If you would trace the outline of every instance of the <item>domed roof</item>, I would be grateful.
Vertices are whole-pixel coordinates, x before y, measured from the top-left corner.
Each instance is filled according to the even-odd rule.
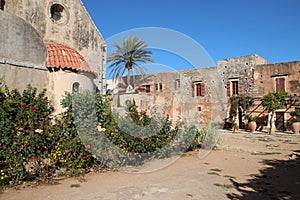
[[[68,47],[64,45],[56,43],[45,43],[46,46],[48,51],[48,56],[45,64],[47,68],[55,68],[68,69],[90,73],[97,77],[96,73],[91,70],[88,64],[85,60],[84,57],[75,50]]]

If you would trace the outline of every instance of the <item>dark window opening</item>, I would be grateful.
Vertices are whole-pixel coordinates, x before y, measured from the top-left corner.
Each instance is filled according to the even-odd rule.
[[[1,0],[0,3],[0,9],[3,10],[4,10],[5,0]]]
[[[55,21],[58,21],[63,17],[62,14],[64,10],[64,7],[63,6],[58,4],[55,4],[51,6],[51,11],[50,9],[51,15],[51,19]]]
[[[79,88],[80,84],[78,82],[74,82],[76,83],[73,83],[72,88],[72,93],[78,93],[79,92]]]
[[[239,94],[238,89],[238,81],[233,81],[231,82],[232,86],[232,95],[238,95]]]
[[[196,96],[200,96],[201,94],[201,83],[197,83],[196,86]]]
[[[150,93],[150,85],[145,85],[145,91],[146,93]]]

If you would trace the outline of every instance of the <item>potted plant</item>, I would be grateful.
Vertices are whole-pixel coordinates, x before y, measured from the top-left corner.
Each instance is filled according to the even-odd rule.
[[[294,134],[295,134],[299,133],[300,129],[300,109],[296,109],[296,110],[290,113],[290,114],[293,118],[292,121],[292,130]]]
[[[255,132],[255,131],[257,127],[256,120],[256,116],[249,115],[248,118],[248,127],[251,133]]]

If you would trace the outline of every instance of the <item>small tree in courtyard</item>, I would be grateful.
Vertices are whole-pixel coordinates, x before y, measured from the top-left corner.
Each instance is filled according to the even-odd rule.
[[[239,129],[239,114],[241,111],[242,116],[245,116],[247,111],[250,109],[253,104],[253,100],[251,97],[243,95],[239,95],[237,96],[233,96],[229,99],[230,103],[230,115],[233,119],[233,125],[232,123],[233,129]]]
[[[288,93],[286,92],[279,91],[277,92],[270,93],[262,97],[262,104],[265,109],[270,113],[271,113],[270,122],[270,129],[269,134],[271,134],[275,132],[275,122],[274,120],[275,112],[277,109],[281,109],[286,107],[286,98],[288,97]]]

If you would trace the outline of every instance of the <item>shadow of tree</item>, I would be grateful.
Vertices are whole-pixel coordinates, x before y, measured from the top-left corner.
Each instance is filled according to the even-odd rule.
[[[245,183],[239,183],[231,178],[230,180],[237,190],[239,192],[235,192],[227,194],[227,197],[231,199],[239,199],[250,200],[262,199],[266,200],[273,199],[286,199],[293,200],[300,199],[300,157],[296,157],[295,159],[285,160],[266,160],[262,161],[266,167],[260,170],[260,175],[251,175],[255,178],[250,179]]]

